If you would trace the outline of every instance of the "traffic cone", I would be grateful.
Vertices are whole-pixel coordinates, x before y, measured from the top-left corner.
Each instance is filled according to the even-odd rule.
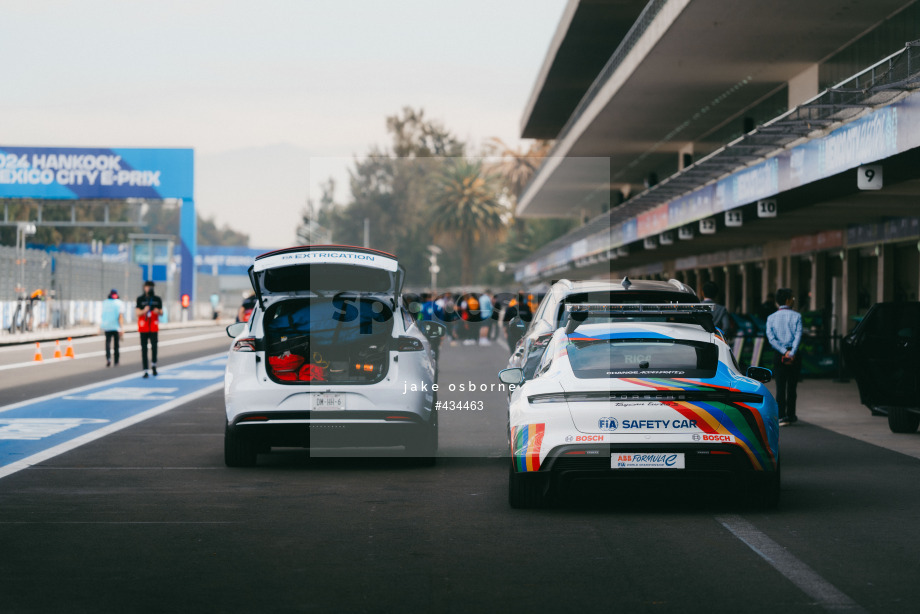
[[[43,357],[41,352],[40,343],[36,341],[36,348],[34,357],[34,361],[37,362],[41,362],[43,361]]]
[[[60,341],[56,339],[55,344],[55,349],[54,353],[53,358],[57,359],[61,359],[62,355],[60,347]]]
[[[65,354],[65,358],[75,358],[72,344],[72,340],[69,336],[67,340],[68,342],[68,346],[66,349]]]

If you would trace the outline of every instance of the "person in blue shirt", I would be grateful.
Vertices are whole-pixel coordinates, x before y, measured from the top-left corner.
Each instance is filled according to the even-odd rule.
[[[491,291],[487,289],[478,297],[479,305],[479,314],[481,319],[479,337],[479,345],[486,346],[491,345],[490,337],[493,311],[494,310],[491,298]]]
[[[124,318],[124,308],[122,302],[118,298],[117,290],[112,289],[104,302],[102,307],[101,328],[105,334],[106,367],[112,366],[113,353],[111,351],[111,346],[114,345],[114,364],[118,366],[120,355],[119,348],[120,340],[123,336]]]
[[[795,298],[790,288],[780,288],[776,293],[776,303],[779,309],[767,318],[766,327],[767,338],[774,351],[774,377],[776,384],[776,397],[780,427],[797,422],[796,410],[797,385],[801,369],[801,359],[798,352],[802,337],[802,316],[793,309]]]

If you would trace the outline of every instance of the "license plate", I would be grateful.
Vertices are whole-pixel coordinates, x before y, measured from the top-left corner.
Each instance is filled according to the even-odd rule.
[[[684,453],[647,453],[620,452],[611,454],[611,469],[645,468],[668,469],[685,469],[685,457]]]
[[[313,410],[345,410],[345,395],[341,393],[317,393],[313,395]]]

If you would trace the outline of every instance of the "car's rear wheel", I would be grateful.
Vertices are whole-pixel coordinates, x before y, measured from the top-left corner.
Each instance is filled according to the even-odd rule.
[[[436,413],[432,420],[432,424],[420,428],[419,432],[415,433],[406,445],[406,454],[417,459],[418,463],[425,466],[432,466],[436,464],[437,452],[439,444],[439,429]]]
[[[229,423],[225,429],[224,449],[225,465],[229,467],[250,467],[255,466],[257,458],[257,447],[256,442],[230,428]]]
[[[540,508],[546,506],[547,498],[544,476],[530,472],[516,472],[512,461],[509,465],[508,497],[510,506],[517,509]]]
[[[920,426],[920,415],[912,412],[904,408],[896,407],[890,407],[888,413],[888,422],[890,430],[895,433],[912,433],[917,431],[918,426]]]
[[[752,505],[759,509],[774,509],[779,506],[781,487],[781,472],[779,464],[774,472],[758,475],[758,479],[751,485],[750,500]]]

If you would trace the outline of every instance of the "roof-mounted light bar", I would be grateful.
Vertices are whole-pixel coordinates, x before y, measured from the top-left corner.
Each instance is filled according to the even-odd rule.
[[[619,314],[632,316],[636,314],[645,315],[666,315],[712,313],[714,305],[706,303],[693,303],[627,304],[605,303],[581,303],[577,304],[566,304],[565,309],[568,313],[607,314]]]
[[[564,307],[568,317],[566,325],[566,333],[571,334],[583,322],[590,316],[606,316],[614,318],[626,318],[639,319],[644,318],[673,317],[677,321],[698,324],[708,332],[713,333],[715,329],[712,318],[713,305],[705,303],[620,304],[610,303],[583,303],[581,304],[569,304]]]

